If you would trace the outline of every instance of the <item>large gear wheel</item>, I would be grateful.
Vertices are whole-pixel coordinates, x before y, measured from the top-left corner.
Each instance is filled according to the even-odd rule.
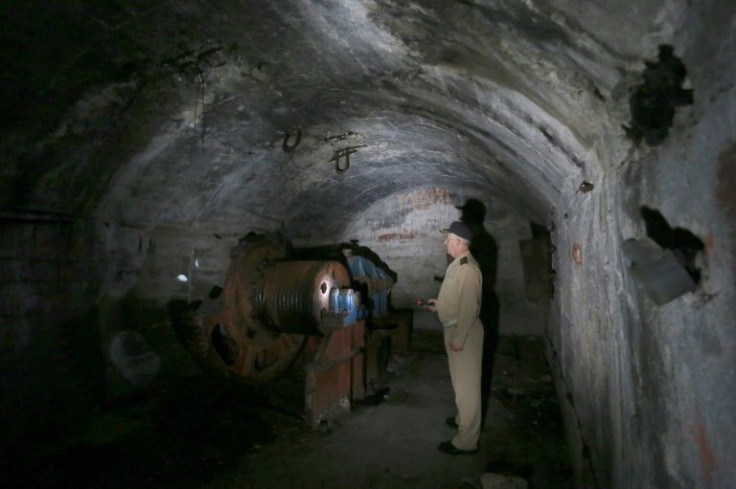
[[[182,342],[202,368],[221,377],[253,385],[265,384],[273,381],[285,372],[302,351],[308,337],[304,335],[274,331],[262,324],[256,316],[256,289],[262,278],[263,268],[268,261],[282,259],[285,252],[260,235],[251,235],[233,249],[224,289],[217,297],[205,299],[200,303],[182,304],[172,308],[172,320]]]

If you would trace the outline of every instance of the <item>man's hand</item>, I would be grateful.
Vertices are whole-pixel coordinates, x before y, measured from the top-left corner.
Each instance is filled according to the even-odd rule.
[[[455,352],[459,352],[463,350],[463,346],[461,345],[457,345],[456,343],[452,342],[450,344],[450,350]]]
[[[428,299],[427,304],[428,304],[427,307],[430,311],[435,312],[437,312],[437,308],[436,303],[437,305],[437,299],[435,298],[430,298],[432,299]]]

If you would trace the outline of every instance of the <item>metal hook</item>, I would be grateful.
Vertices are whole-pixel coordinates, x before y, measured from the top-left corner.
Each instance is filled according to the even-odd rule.
[[[287,131],[284,137],[282,148],[284,152],[289,153],[293,151],[300,143],[302,135],[302,131],[297,128],[296,131],[295,140],[293,144],[289,146],[289,140],[292,133]]]
[[[348,170],[350,166],[350,162],[349,153],[347,153],[343,155],[345,159],[345,164],[342,168],[340,165],[340,158],[335,159],[335,165],[337,173],[343,173],[343,172]]]
[[[341,150],[336,151],[333,157],[330,161],[335,161],[335,168],[337,173],[342,173],[348,170],[350,166],[350,154],[358,152],[356,148],[346,148]],[[343,157],[345,160],[344,166],[340,167],[340,161]]]

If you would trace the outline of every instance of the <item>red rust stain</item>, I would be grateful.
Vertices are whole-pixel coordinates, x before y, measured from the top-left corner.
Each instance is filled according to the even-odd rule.
[[[712,232],[709,232],[706,236],[704,242],[704,248],[706,256],[706,257],[710,257],[713,251],[715,244],[714,237]]]
[[[718,465],[716,457],[708,441],[707,430],[700,411],[699,405],[696,409],[696,414],[697,422],[690,427],[690,433],[698,448],[701,464],[702,471],[709,485],[712,477],[712,472],[716,469]]]
[[[448,189],[440,187],[430,187],[406,194],[398,196],[399,205],[402,207],[410,207],[414,210],[418,210],[425,209],[437,204],[451,204],[452,202],[449,191]]]
[[[578,243],[575,243],[572,248],[571,254],[573,262],[577,265],[581,265],[583,260],[582,249],[582,245]]]
[[[412,232],[406,233],[402,233],[388,233],[382,234],[378,236],[378,241],[380,242],[397,241],[401,241],[410,240],[416,237],[416,233]]]

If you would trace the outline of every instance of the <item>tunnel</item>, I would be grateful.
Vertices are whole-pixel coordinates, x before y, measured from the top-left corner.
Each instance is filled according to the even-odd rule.
[[[4,478],[19,487],[270,487],[253,476],[277,477],[288,487],[480,487],[481,475],[496,472],[526,480],[532,487],[621,488],[728,488],[736,476],[736,261],[736,3],[726,0],[225,0],[28,2],[4,2],[1,51],[3,61],[0,202],[0,377]],[[277,252],[302,260],[345,259],[350,250],[364,250],[392,276],[389,310],[411,316],[413,353],[379,350],[381,372],[361,405],[338,422],[310,429],[293,406],[303,401],[303,381],[286,378],[263,387],[225,385],[205,373],[179,339],[171,311],[199,314],[209,302],[222,300],[234,253],[248,236],[265,236]],[[416,301],[436,297],[448,264],[441,231],[457,220],[467,221],[494,251],[493,267],[482,278],[493,295],[495,348],[485,354],[495,377],[486,401],[497,407],[502,395],[498,374],[548,386],[557,421],[527,427],[535,435],[557,432],[556,460],[566,461],[553,486],[523,471],[493,470],[491,451],[513,467],[511,439],[492,430],[501,417],[489,409],[479,455],[454,457],[438,453],[441,432],[417,452],[400,452],[430,427],[421,423],[434,402],[414,402],[408,422],[393,428],[393,448],[383,448],[364,419],[422,394],[451,398],[438,321]],[[208,339],[224,365],[234,364],[225,320],[213,323]],[[351,449],[318,459],[316,445],[345,437],[351,425],[358,432]],[[521,355],[549,369],[525,376],[514,369]],[[291,472],[301,451],[310,470]],[[447,480],[427,470],[446,465]],[[519,407],[523,393],[504,391]],[[264,456],[283,437],[283,451]],[[274,435],[272,418],[288,428]],[[311,325],[305,333],[319,339],[321,332]],[[398,449],[390,463],[379,456]]]

